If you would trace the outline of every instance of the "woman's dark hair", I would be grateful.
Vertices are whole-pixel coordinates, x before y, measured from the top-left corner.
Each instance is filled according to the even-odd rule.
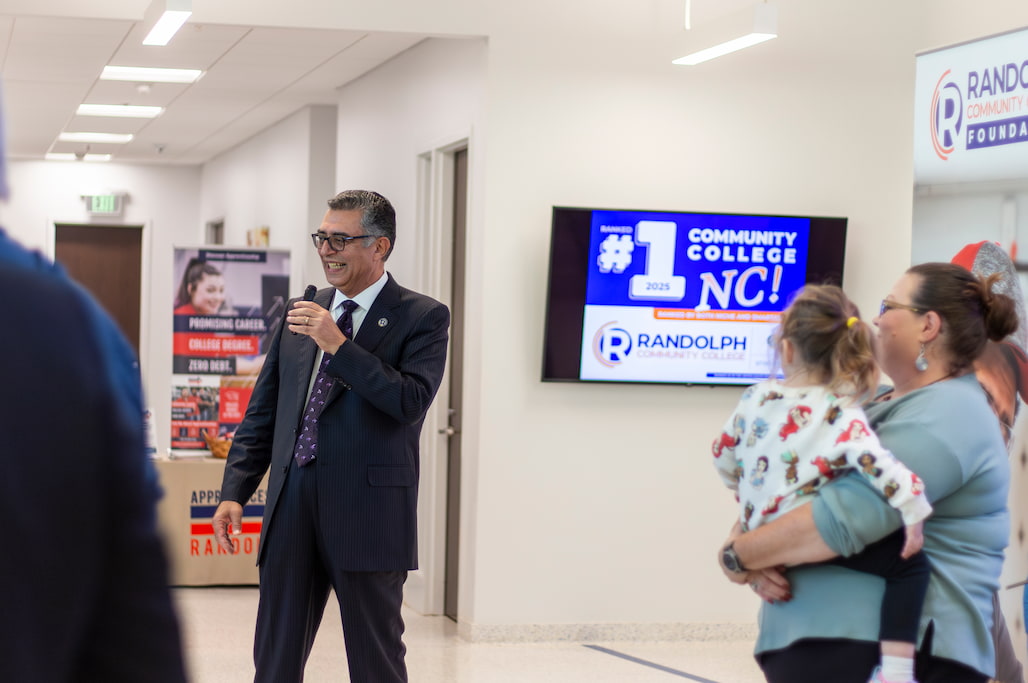
[[[938,262],[915,265],[906,272],[919,278],[917,289],[913,295],[911,305],[926,311],[934,311],[941,317],[944,343],[951,357],[952,372],[969,367],[983,353],[987,340],[1000,341],[1017,330],[1019,323],[1016,304],[1011,297],[993,291],[993,285],[1002,279],[1002,274],[994,273],[983,279],[959,265]]]
[[[188,263],[178,290],[174,306],[177,307],[191,303],[192,294],[196,284],[206,275],[221,276],[222,274],[219,269],[205,261],[194,257]]]
[[[808,285],[799,291],[783,314],[778,333],[779,339],[788,339],[816,379],[839,393],[860,397],[870,394],[877,386],[880,373],[876,360],[875,336],[870,326],[860,318],[859,309],[837,285]]]

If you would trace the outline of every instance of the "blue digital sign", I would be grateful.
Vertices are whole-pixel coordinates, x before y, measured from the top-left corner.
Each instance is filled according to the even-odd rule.
[[[788,295],[803,286],[806,281],[811,219],[798,217],[594,210],[591,215],[590,264],[587,280],[586,305],[659,307],[696,310],[781,311],[787,303]]]

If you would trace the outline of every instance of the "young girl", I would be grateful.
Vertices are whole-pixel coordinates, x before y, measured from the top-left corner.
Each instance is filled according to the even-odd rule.
[[[900,512],[906,529],[872,545],[856,556],[832,561],[843,566],[883,576],[887,580],[880,621],[882,662],[869,682],[906,683],[913,682],[913,661],[919,621],[931,569],[921,550],[923,521],[931,512],[920,479],[880,445],[858,403],[876,388],[879,376],[873,331],[840,288],[833,286],[808,286],[801,290],[784,313],[774,341],[785,380],[770,379],[748,388],[713,446],[715,466],[727,486],[735,491],[740,505],[740,526],[745,532],[809,501],[819,488],[846,471],[860,472]]]

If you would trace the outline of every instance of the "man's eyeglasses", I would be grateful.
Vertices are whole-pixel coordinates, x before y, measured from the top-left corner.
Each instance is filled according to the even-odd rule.
[[[920,314],[927,313],[926,309],[920,308],[885,299],[882,299],[878,316],[883,316],[887,311],[894,309],[899,309],[908,310]]]
[[[314,245],[318,250],[327,241],[331,249],[335,251],[343,251],[351,241],[355,240],[376,237],[373,235],[366,235],[348,236],[336,234],[326,235],[319,233],[315,233],[311,235]]]

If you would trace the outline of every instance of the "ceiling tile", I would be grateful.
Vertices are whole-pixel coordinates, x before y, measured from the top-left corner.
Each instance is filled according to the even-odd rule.
[[[9,154],[18,158],[41,158],[49,150],[69,152],[84,151],[82,143],[54,143],[61,131],[134,132],[136,139],[125,145],[91,145],[91,152],[112,153],[116,161],[140,161],[156,163],[201,163],[233,147],[306,106],[336,102],[336,89],[424,39],[424,35],[375,33],[360,31],[236,26],[188,22],[166,47],[142,46],[143,22],[120,19],[77,19],[62,17],[0,16],[0,66],[5,84]],[[148,93],[139,92],[137,83],[98,80],[104,65],[202,68],[206,75],[193,85],[152,83]],[[82,102],[101,104],[128,104],[166,107],[165,113],[153,120],[77,117],[75,111]]]
[[[4,65],[4,79],[71,83],[92,82],[132,26],[132,22],[105,20],[78,20],[59,18],[20,17],[15,20]]]

